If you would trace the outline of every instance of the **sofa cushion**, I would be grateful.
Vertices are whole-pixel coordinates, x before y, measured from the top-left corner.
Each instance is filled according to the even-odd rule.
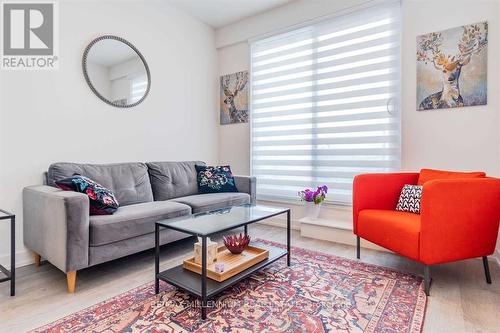
[[[154,198],[154,200],[159,201],[186,196],[193,195],[198,193],[197,180],[195,165],[204,165],[204,162],[196,161],[188,161],[184,162],[152,162],[146,163],[149,171],[149,175]]]
[[[150,202],[137,204],[121,207],[112,215],[101,215],[91,216],[89,221],[90,225],[90,246],[99,246],[146,234],[154,232],[154,223],[160,220],[172,218],[190,214],[192,209],[188,206],[177,202],[160,201]]]
[[[200,194],[176,198],[169,201],[179,202],[190,206],[193,213],[203,212],[234,206],[246,204],[250,203],[250,195],[245,193],[235,192],[229,192],[225,193],[220,193]]]
[[[407,212],[384,210],[374,210],[369,209],[363,210],[359,213],[357,228],[357,235],[362,238],[402,255],[415,260],[419,260],[419,241],[421,225],[420,215]]]
[[[58,163],[49,166],[47,181],[49,186],[55,186],[56,181],[73,176],[75,173],[89,178],[109,189],[114,193],[121,206],[145,202],[149,202],[153,201],[153,195],[149,178],[147,166],[143,163],[96,164]]]
[[[76,175],[65,179],[56,181],[56,186],[67,191],[73,191],[85,194],[89,197],[90,211],[90,215],[111,215],[118,209],[119,205],[113,192],[99,184],[88,178],[80,175]]]
[[[234,178],[229,165],[219,166],[204,166],[196,165],[197,178],[198,190],[199,193],[210,193],[233,192],[238,192],[238,189],[236,187]]]
[[[424,185],[425,182],[433,180],[442,179],[450,179],[471,178],[483,178],[487,175],[483,172],[458,172],[441,170],[427,169],[421,169],[418,180],[418,185]]]

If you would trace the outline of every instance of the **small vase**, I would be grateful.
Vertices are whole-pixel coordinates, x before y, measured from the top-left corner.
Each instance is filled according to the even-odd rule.
[[[306,202],[305,205],[305,214],[307,218],[313,219],[317,219],[319,216],[322,203],[316,204],[313,202]]]

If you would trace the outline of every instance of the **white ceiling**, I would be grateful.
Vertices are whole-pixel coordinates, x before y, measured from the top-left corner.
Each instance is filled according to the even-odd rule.
[[[110,67],[134,58],[138,56],[134,50],[127,45],[121,42],[116,40],[107,39],[99,42],[93,45],[89,52],[88,61],[107,67]]]
[[[290,2],[295,0],[167,0],[165,1],[195,17],[201,21],[215,28],[219,28],[240,20],[263,12]]]

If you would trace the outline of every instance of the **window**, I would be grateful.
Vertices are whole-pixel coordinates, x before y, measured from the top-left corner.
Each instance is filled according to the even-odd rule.
[[[135,103],[139,101],[145,94],[147,89],[148,84],[148,80],[147,75],[141,75],[135,77],[131,79],[131,86],[130,84],[131,89],[130,96],[131,96],[130,101],[130,103]]]
[[[394,171],[400,168],[400,119],[399,115],[400,75],[400,3],[366,9],[272,37],[251,42],[251,152],[252,174],[257,177],[258,198],[265,200],[286,200],[297,198],[297,191],[303,188],[327,184],[330,189],[327,201],[342,204],[351,204],[353,176],[360,173]]]

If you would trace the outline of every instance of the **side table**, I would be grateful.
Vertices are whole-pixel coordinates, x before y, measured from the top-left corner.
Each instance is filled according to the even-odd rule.
[[[0,220],[10,220],[10,232],[11,258],[11,264],[10,271],[5,268],[4,266],[0,265],[0,271],[7,277],[0,278],[0,283],[3,282],[10,281],[11,290],[9,295],[14,296],[15,294],[15,215],[1,209],[0,210]]]

